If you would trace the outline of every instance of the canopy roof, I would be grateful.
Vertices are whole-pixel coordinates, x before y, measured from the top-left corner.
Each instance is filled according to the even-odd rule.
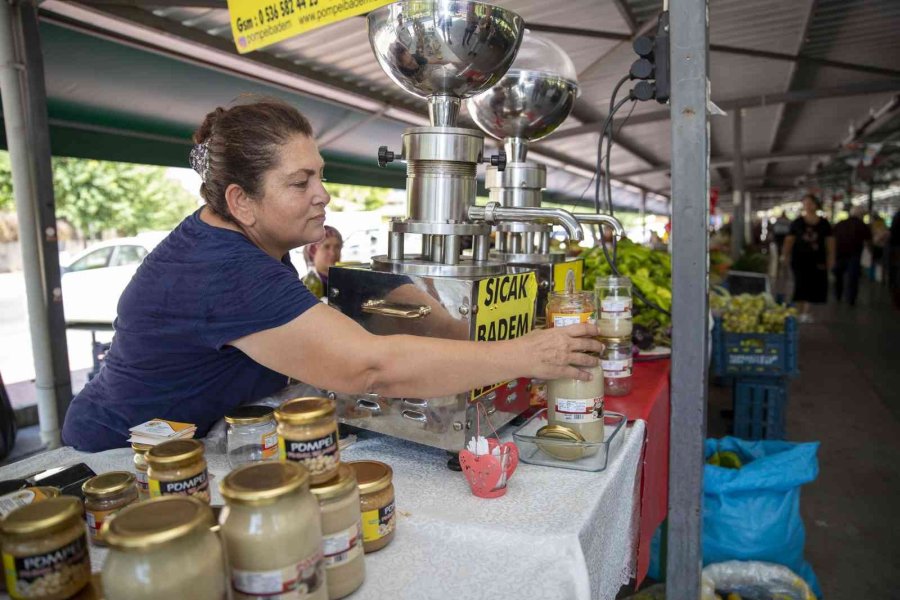
[[[190,134],[207,111],[244,93],[276,95],[294,103],[311,119],[329,165],[330,180],[403,187],[403,168],[378,169],[374,159],[379,145],[397,146],[403,128],[425,122],[424,103],[399,90],[380,69],[369,47],[364,18],[351,18],[241,57],[235,50],[224,0],[85,0],[81,3],[46,0],[40,10],[54,153],[185,166]],[[850,178],[893,181],[900,92],[900,4],[891,0],[846,1],[842,0],[710,0],[711,84],[713,102],[730,114],[742,109],[746,187],[763,206],[795,196],[806,186],[844,186]],[[528,0],[511,0],[500,3],[522,15],[532,30],[544,33],[568,52],[578,70],[582,93],[572,116],[558,132],[534,146],[531,157],[548,165],[548,190],[553,200],[570,201],[593,195],[584,192],[594,169],[599,125],[607,111],[611,90],[636,57],[630,43],[637,34],[654,31],[662,0],[573,0],[557,3]],[[638,103],[629,118],[617,114],[617,147],[613,150],[611,170],[622,185],[613,192],[618,207],[638,208],[641,190],[648,192],[648,209],[668,213],[670,140],[668,108],[652,102]],[[724,116],[711,118],[712,184],[727,193],[733,184],[733,118]],[[861,142],[879,138],[884,144],[874,172],[846,169],[845,157],[861,156]],[[872,111],[882,110],[878,120],[860,129]]]

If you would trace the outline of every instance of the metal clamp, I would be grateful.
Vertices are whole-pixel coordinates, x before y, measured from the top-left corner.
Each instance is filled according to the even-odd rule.
[[[367,410],[374,413],[381,413],[381,408],[380,404],[374,401],[362,398],[358,398],[356,404],[357,408]]]
[[[384,300],[367,300],[362,305],[362,311],[366,313],[402,319],[417,319],[427,317],[431,312],[431,307],[424,305],[411,305],[395,303],[391,303]]]
[[[427,422],[427,416],[423,413],[419,411],[411,410],[403,410],[401,413],[402,417],[411,420],[424,424],[428,423]]]

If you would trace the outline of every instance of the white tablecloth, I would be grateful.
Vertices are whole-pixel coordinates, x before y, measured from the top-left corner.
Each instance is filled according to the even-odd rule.
[[[445,452],[377,435],[360,440],[342,453],[345,460],[376,459],[390,464],[394,471],[398,518],[396,539],[386,548],[366,557],[367,579],[363,587],[350,597],[354,600],[508,599],[563,600],[612,599],[634,573],[640,459],[645,427],[641,420],[624,430],[625,441],[604,472],[592,473],[520,463],[503,498],[489,500],[473,497],[462,474],[447,470]],[[131,469],[132,450],[120,449],[91,455],[65,447],[0,468],[0,480],[22,477],[47,468],[85,462],[96,472]],[[224,455],[208,450],[213,505],[223,503],[216,485],[228,470]],[[106,551],[91,549],[94,569],[100,569]]]

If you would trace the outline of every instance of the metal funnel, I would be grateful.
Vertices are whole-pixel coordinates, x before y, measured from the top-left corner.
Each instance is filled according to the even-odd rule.
[[[428,99],[433,126],[455,126],[460,100],[481,93],[497,83],[513,62],[524,33],[524,20],[511,11],[484,3],[449,0],[413,1],[392,3],[368,14],[368,27],[370,44],[381,67],[396,84],[413,95]]]
[[[468,100],[467,107],[472,118],[483,131],[496,138],[506,140],[508,162],[524,162],[527,141],[536,141],[549,135],[569,116],[579,92],[574,66],[566,53],[553,42],[527,32],[517,57],[510,69],[493,88]]]

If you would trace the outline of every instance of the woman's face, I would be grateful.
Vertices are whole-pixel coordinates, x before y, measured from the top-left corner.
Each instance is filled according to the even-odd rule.
[[[330,197],[323,185],[324,162],[313,139],[298,133],[278,150],[278,160],[275,167],[264,174],[263,181],[263,193],[255,204],[256,229],[264,244],[287,251],[310,243],[319,242],[324,236],[325,208],[330,201]]]
[[[815,202],[811,198],[805,197],[802,202],[805,214],[812,216],[817,213],[817,206]]]
[[[317,244],[314,255],[313,260],[316,271],[320,273],[327,274],[329,268],[339,262],[341,257],[342,243],[339,238],[333,236],[327,237],[321,242]]]

